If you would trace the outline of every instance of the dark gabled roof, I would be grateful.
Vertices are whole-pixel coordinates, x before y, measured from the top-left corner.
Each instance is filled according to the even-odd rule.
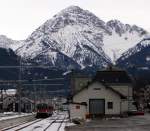
[[[101,70],[103,71],[99,71],[97,72],[95,77],[94,78],[95,82],[96,81],[107,83],[112,83],[121,84],[122,82],[122,84],[126,83],[131,84],[132,82],[129,76],[125,70]]]
[[[108,88],[119,95],[120,95],[121,98],[124,99],[127,97],[125,96],[121,93],[110,86],[105,83],[101,83],[107,88]]]
[[[84,72],[80,70],[81,71],[73,70],[69,73],[69,76],[72,78],[91,78],[92,76],[91,75]]]
[[[82,105],[87,106],[87,103],[85,102],[77,103],[79,102],[65,102],[67,103],[63,103],[63,105],[73,104],[78,105]]]
[[[108,89],[112,90],[114,92],[120,96],[122,98],[120,99],[125,99],[127,97],[125,96],[116,90],[111,87],[105,83],[103,82],[98,82]],[[95,82],[94,79],[93,81],[89,83],[84,87],[79,90],[79,91],[72,95],[74,96],[78,94],[80,92],[86,89],[88,89],[89,86]]]
[[[3,100],[7,99],[8,98],[17,98],[14,96],[6,96],[6,98],[5,96]]]

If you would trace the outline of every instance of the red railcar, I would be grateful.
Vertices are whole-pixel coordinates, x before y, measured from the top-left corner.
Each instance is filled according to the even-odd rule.
[[[53,106],[51,106],[45,103],[39,103],[41,104],[37,104],[37,112],[36,117],[39,118],[43,118],[51,116],[53,113]]]

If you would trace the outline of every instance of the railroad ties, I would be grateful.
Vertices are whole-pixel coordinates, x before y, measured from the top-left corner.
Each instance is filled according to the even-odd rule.
[[[42,131],[60,131],[60,129],[64,128],[67,121],[67,117],[68,117],[67,113],[59,113],[56,115],[54,115],[50,117],[43,119],[37,119],[33,121],[20,124],[18,124],[18,125],[3,129],[0,131],[24,131],[31,130],[33,131],[37,129],[38,128]]]

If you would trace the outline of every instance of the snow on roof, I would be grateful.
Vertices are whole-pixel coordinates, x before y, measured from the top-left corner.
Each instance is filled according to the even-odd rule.
[[[3,90],[3,94],[6,95],[4,94],[9,95],[15,95],[17,91],[16,89],[6,89],[8,90]]]
[[[16,89],[8,89],[7,91],[6,89],[6,94],[11,95],[15,95],[17,91]]]

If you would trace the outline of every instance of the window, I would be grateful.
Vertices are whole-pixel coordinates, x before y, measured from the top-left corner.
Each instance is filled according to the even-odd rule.
[[[113,109],[113,102],[108,102],[107,105],[108,109]]]
[[[78,105],[76,105],[76,109],[80,109],[80,106]]]
[[[94,90],[101,90],[101,88],[94,88]]]

